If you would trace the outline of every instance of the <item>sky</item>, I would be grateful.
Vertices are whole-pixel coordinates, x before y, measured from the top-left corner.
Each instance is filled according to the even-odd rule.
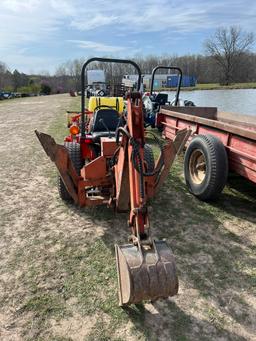
[[[0,0],[0,61],[5,62],[12,72],[15,68],[24,73],[55,72],[57,66],[71,59],[98,56],[127,57],[153,55],[174,54],[178,55],[204,53],[203,44],[206,38],[210,37],[218,27],[234,25],[240,26],[243,30],[256,33],[256,1],[242,0],[125,0],[36,0]]]

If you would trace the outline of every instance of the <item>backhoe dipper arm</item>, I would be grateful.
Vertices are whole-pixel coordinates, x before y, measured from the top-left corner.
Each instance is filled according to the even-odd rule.
[[[180,131],[177,135],[174,141],[170,141],[161,148],[161,154],[155,166],[154,170],[151,175],[145,172],[144,156],[145,134],[142,110],[142,102],[140,93],[133,93],[128,95],[127,100],[127,125],[123,128],[119,128],[118,132],[122,133],[121,150],[120,148],[117,164],[115,168],[116,190],[116,206],[118,210],[130,210],[129,225],[132,230],[132,235],[136,238],[148,239],[149,235],[147,230],[149,226],[147,208],[146,204],[148,199],[154,196],[161,186],[168,175],[171,166],[176,156],[183,148],[185,143],[190,135],[190,130],[185,129]],[[130,197],[130,207],[127,202],[127,196],[128,192]]]
[[[129,172],[130,194],[130,203],[131,207],[130,212],[129,223],[132,228],[133,235],[134,235],[138,238],[143,237],[145,233],[145,228],[148,224],[148,220],[146,204],[145,180],[143,176],[144,168],[144,143],[145,145],[144,127],[141,95],[138,93],[133,93],[128,96],[127,110],[128,112],[127,123],[127,127],[131,137],[130,136],[128,147],[128,162]],[[138,157],[139,172],[135,169],[134,160]]]
[[[122,135],[121,143],[117,163],[115,166],[116,198],[117,208],[119,202],[124,202],[129,193],[130,201],[130,207],[129,224],[132,230],[131,243],[124,245],[115,245],[119,290],[119,305],[125,305],[140,302],[144,300],[155,300],[159,298],[164,298],[175,295],[178,290],[178,281],[176,273],[175,261],[171,250],[168,246],[165,241],[157,241],[152,239],[149,233],[148,211],[146,204],[148,197],[148,180],[153,188],[157,178],[162,182],[168,171],[176,148],[172,143],[171,148],[166,148],[164,159],[159,170],[155,167],[152,177],[146,171],[147,167],[144,164],[144,151],[145,137],[141,95],[137,93],[128,94],[127,103],[127,126],[118,130]],[[167,156],[169,158],[168,164],[166,161]],[[168,156],[169,151],[174,152]],[[118,143],[119,139],[117,135]]]
[[[122,134],[121,145],[117,164],[115,169],[116,175],[116,194],[117,209],[124,206],[124,202],[130,201],[130,206],[126,207],[130,209],[129,224],[132,230],[132,234],[135,239],[141,237],[146,238],[145,228],[148,226],[148,220],[146,204],[147,197],[146,194],[145,180],[143,174],[145,170],[144,167],[144,150],[145,138],[142,108],[142,101],[140,93],[136,92],[127,95],[127,125],[123,128],[119,128],[119,130]],[[127,200],[127,195],[129,192],[129,200]]]

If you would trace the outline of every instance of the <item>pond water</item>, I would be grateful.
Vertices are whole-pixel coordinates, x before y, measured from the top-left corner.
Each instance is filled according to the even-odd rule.
[[[232,90],[212,90],[180,91],[180,98],[193,101],[196,106],[213,106],[218,108],[218,111],[222,111],[248,115],[256,116],[256,89],[236,89]],[[174,92],[168,92],[170,101],[174,98]]]

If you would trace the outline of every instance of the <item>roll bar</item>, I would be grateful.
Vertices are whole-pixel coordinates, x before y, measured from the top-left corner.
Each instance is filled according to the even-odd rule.
[[[94,57],[89,59],[83,64],[81,74],[81,92],[82,90],[81,97],[81,137],[85,137],[85,71],[87,66],[91,63],[96,61],[101,62],[112,63],[116,63],[129,64],[134,66],[138,73],[138,77],[137,90],[138,92],[140,90],[141,78],[141,72],[140,68],[134,61],[123,59],[103,58],[98,57]]]
[[[182,79],[182,71],[179,67],[173,66],[156,66],[152,71],[151,82],[150,91],[150,95],[154,94],[153,93],[154,81],[156,71],[159,69],[175,70],[179,72],[179,80],[177,89],[175,99],[175,106],[177,106],[179,98],[180,91]]]

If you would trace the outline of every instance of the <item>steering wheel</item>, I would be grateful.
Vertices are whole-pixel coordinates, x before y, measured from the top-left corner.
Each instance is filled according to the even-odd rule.
[[[113,106],[103,105],[99,105],[94,108],[94,112],[99,109],[102,108],[104,108],[113,109],[117,111],[115,107]]]

